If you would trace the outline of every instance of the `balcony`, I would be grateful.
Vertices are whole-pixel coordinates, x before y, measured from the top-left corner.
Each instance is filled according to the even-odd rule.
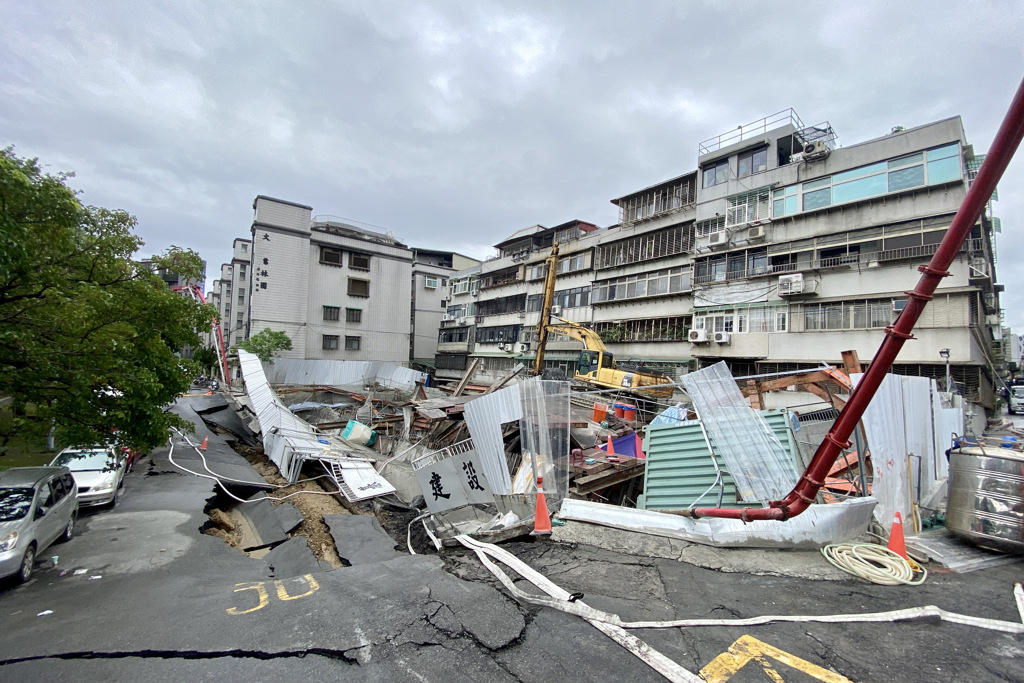
[[[727,272],[723,274],[698,275],[694,277],[694,284],[713,284],[769,275],[792,273],[810,270],[821,270],[858,267],[877,267],[880,263],[928,257],[932,256],[937,250],[938,244],[919,246],[836,256],[799,263],[781,264]],[[958,253],[980,253],[983,249],[983,239],[968,239]],[[988,272],[988,263],[984,261],[984,267],[978,272]],[[972,262],[972,278],[982,277],[974,274],[975,267]]]

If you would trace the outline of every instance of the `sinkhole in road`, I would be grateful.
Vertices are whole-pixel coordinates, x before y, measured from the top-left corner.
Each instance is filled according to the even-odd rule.
[[[209,519],[200,529],[202,533],[220,538],[230,545],[253,557],[262,557],[274,546],[289,538],[304,537],[317,560],[325,561],[334,567],[344,566],[334,540],[324,521],[324,515],[352,514],[331,492],[330,484],[322,485],[324,472],[311,465],[301,481],[290,485],[258,446],[254,448],[235,442],[234,449],[269,483],[279,487],[269,491],[254,493],[252,488],[230,486],[229,491],[236,497],[248,500],[268,498],[271,506],[292,505],[301,513],[302,521],[296,528],[281,532],[277,538],[262,540],[247,511],[243,511],[242,506],[254,505],[256,502],[240,502],[218,486],[204,509]]]

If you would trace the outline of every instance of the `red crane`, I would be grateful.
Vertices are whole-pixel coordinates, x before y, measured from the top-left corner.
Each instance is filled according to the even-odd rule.
[[[226,356],[227,356],[224,344],[222,331],[218,317],[214,316],[211,321],[211,330],[214,334],[216,342],[215,347],[218,357],[218,363],[225,386],[229,386],[230,382]],[[185,296],[189,296],[205,305],[207,302],[198,285],[191,284],[189,285],[183,285],[173,286],[172,290],[176,291]]]

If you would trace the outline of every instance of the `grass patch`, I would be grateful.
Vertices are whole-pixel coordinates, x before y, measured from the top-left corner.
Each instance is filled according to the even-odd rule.
[[[18,434],[13,436],[8,443],[8,447],[4,454],[0,454],[0,470],[16,467],[39,466],[45,466],[56,456],[56,452],[47,451],[45,445],[45,437],[28,437]],[[5,405],[0,408],[0,433],[10,429],[12,418],[10,405]]]

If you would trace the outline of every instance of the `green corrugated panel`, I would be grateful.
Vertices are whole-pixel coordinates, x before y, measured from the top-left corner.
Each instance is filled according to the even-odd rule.
[[[644,494],[637,504],[642,509],[667,510],[688,508],[715,480],[715,472],[700,425],[695,422],[675,425],[668,424],[648,426],[643,448],[647,454]],[[795,456],[795,444],[790,431],[786,411],[760,411],[790,454],[798,470],[799,466]],[[738,501],[735,485],[716,447],[717,459],[723,471],[724,491],[722,506],[727,508],[758,507],[760,503],[745,503]],[[700,506],[714,507],[717,501],[717,487],[701,500]]]

